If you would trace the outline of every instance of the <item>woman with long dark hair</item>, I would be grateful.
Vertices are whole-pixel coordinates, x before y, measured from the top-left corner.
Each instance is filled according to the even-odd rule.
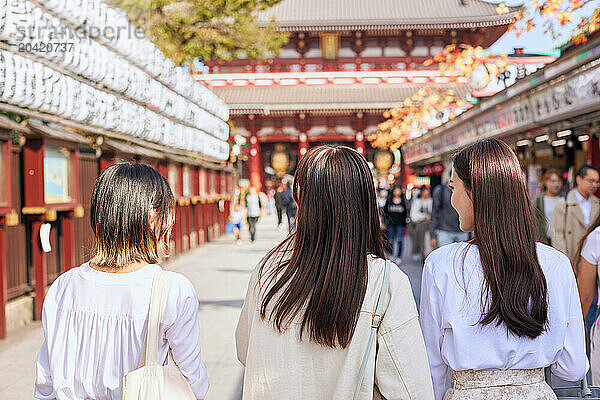
[[[600,254],[600,214],[591,224],[579,245],[577,254],[581,255],[575,268],[578,272],[577,279],[583,316],[585,317],[592,304],[596,291],[600,289],[597,283],[599,280]],[[591,328],[590,337],[590,360],[592,376],[592,383],[595,385],[600,385],[600,328],[598,325],[598,309],[595,315],[595,320]],[[596,303],[594,306],[599,307]]]
[[[433,394],[422,335],[408,278],[395,266],[386,263],[372,174],[365,159],[355,150],[341,146],[322,146],[310,150],[301,160],[295,174],[293,193],[298,209],[295,231],[265,256],[251,277],[245,301],[236,332],[236,346],[239,360],[246,366],[243,385],[244,399],[326,399],[330,400],[371,399],[376,395],[391,399],[433,399]],[[376,346],[369,352],[369,338],[372,328],[377,329]],[[376,304],[382,304],[382,311],[375,314]],[[380,303],[379,298],[383,292],[385,300]],[[367,362],[361,374],[363,358]]]
[[[575,278],[568,258],[553,248],[535,241],[536,234],[531,205],[516,155],[506,144],[497,140],[484,140],[467,147],[455,156],[450,186],[453,191],[451,204],[458,211],[461,230],[474,233],[471,242],[454,243],[435,250],[426,260],[423,275],[421,297],[421,319],[433,381],[436,399],[455,400],[461,399],[546,400],[557,398],[544,380],[544,367],[550,366],[553,373],[562,379],[576,381],[583,378],[587,370],[583,322]],[[451,388],[446,392],[446,376],[449,368],[451,372]]]

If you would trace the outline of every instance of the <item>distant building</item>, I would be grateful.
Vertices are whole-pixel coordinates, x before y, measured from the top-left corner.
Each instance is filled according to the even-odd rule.
[[[312,146],[325,143],[343,144],[354,147],[373,162],[376,151],[366,141],[366,137],[377,130],[377,124],[383,121],[382,112],[398,104],[425,85],[452,89],[465,98],[473,90],[465,78],[453,83],[439,72],[435,65],[427,67],[423,63],[446,45],[464,43],[487,48],[501,36],[515,18],[518,9],[511,8],[508,14],[498,15],[495,5],[479,0],[380,0],[376,2],[359,0],[285,0],[259,16],[264,22],[274,17],[282,30],[290,32],[290,40],[277,57],[264,60],[209,61],[210,74],[196,74],[197,79],[204,82],[229,105],[234,128],[232,133],[245,135],[250,143],[248,169],[243,172],[254,185],[261,185],[264,180],[292,173],[300,157]],[[392,157],[376,157],[384,163],[394,162]],[[392,165],[377,165],[383,172]]]

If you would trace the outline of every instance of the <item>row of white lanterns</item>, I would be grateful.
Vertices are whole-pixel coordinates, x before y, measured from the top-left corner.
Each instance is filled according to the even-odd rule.
[[[207,103],[207,110],[224,120],[228,120],[228,108],[225,103],[203,85],[197,82],[188,74],[180,68],[176,68],[172,61],[164,57],[162,53],[118,11],[108,6],[101,0],[36,0],[39,4],[46,8],[49,12],[78,28],[120,54],[174,91],[182,95],[202,107],[202,103]]]
[[[45,12],[28,1],[9,1],[6,11],[4,25],[0,32],[0,38],[16,46],[16,51],[30,53],[47,60],[85,78],[102,84],[106,87],[134,100],[141,102],[186,124],[197,127],[221,140],[227,140],[229,134],[227,122],[204,110],[214,110],[210,103],[216,96],[204,96],[200,98],[202,108],[169,89],[161,83],[153,79],[146,73],[106,47],[65,25],[57,18]],[[208,89],[201,85],[207,93],[213,94]]]
[[[227,160],[230,148],[226,142],[215,138],[197,129],[176,123],[150,109],[96,88],[50,68],[40,63],[5,50],[0,50],[0,101],[18,106],[51,114],[82,123],[122,133],[179,149],[197,152],[221,160]]]

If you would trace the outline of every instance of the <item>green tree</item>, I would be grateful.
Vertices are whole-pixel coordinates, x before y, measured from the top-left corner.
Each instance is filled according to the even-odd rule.
[[[179,65],[190,63],[193,58],[198,57],[202,60],[218,59],[229,60],[241,58],[263,58],[270,54],[275,56],[288,40],[288,32],[278,32],[276,23],[273,19],[266,24],[260,25],[257,19],[258,13],[280,2],[279,0],[109,0],[109,4],[126,12],[129,20],[135,25],[144,29],[147,37],[169,58]]]

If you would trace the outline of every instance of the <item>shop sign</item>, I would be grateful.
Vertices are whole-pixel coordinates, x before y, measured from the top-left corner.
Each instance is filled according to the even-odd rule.
[[[556,117],[569,113],[573,111],[600,104],[600,68],[597,67],[570,79],[565,80],[533,95],[530,100],[533,116],[536,121],[541,122],[547,119],[556,119]]]

